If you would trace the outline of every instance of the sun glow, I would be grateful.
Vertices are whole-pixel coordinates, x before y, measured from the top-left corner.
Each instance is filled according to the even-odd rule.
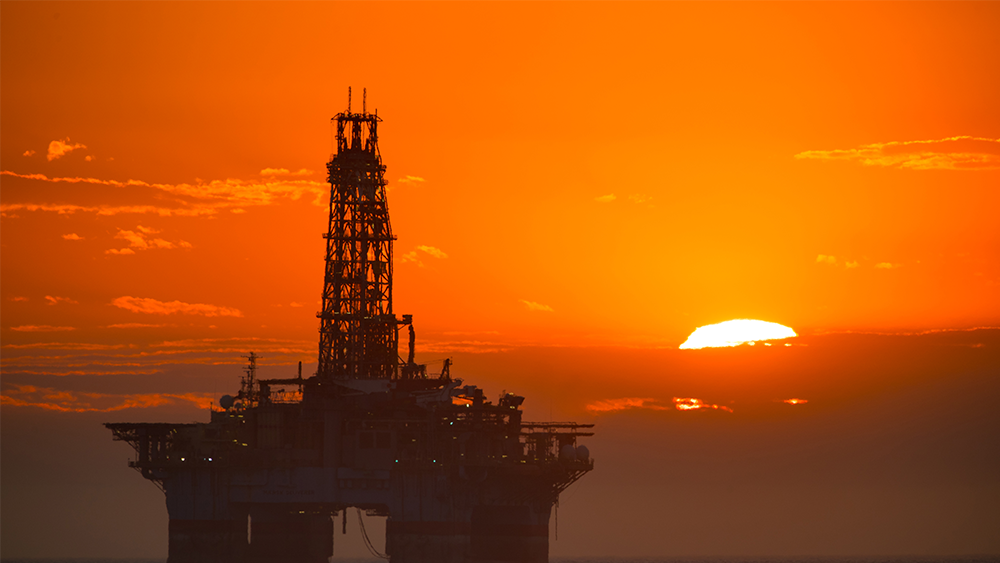
[[[705,326],[697,328],[679,348],[684,349],[696,349],[708,347],[731,347],[746,343],[752,344],[756,341],[775,340],[798,336],[791,328],[775,323],[757,320],[739,319]]]

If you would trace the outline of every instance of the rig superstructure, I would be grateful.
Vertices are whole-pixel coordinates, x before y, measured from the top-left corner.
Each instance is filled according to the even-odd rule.
[[[550,512],[560,493],[594,467],[586,446],[577,445],[577,437],[592,435],[589,424],[522,422],[522,397],[506,392],[494,403],[486,399],[482,390],[451,377],[448,359],[440,374],[428,375],[426,367],[415,363],[412,315],[397,318],[392,309],[392,236],[377,131],[381,118],[365,111],[354,113],[349,109],[335,116],[337,151],[327,165],[331,192],[320,330],[317,374],[303,379],[300,362],[297,378],[258,379],[255,355],[251,351],[241,389],[235,396],[223,396],[207,423],[108,423],[115,439],[130,443],[138,455],[129,465],[164,490],[169,518],[169,563],[264,561],[290,563],[322,562],[333,554],[334,518],[340,514],[346,527],[348,507],[387,517],[385,555],[394,563],[455,563],[473,561],[547,562]],[[399,332],[408,330],[408,355],[399,357]]]

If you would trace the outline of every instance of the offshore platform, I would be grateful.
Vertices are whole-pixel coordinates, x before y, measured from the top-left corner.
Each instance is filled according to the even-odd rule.
[[[128,442],[138,455],[128,464],[164,490],[169,518],[169,563],[325,562],[333,553],[335,519],[341,518],[345,533],[349,508],[387,518],[384,554],[372,544],[360,523],[368,549],[394,563],[547,562],[550,513],[560,493],[594,467],[586,446],[577,445],[577,437],[592,435],[589,424],[522,422],[522,396],[504,392],[494,404],[480,389],[451,377],[448,359],[439,375],[427,374],[426,366],[415,363],[412,315],[395,316],[392,306],[392,235],[385,192],[384,167],[378,147],[378,113],[351,113],[349,100],[347,111],[334,116],[337,148],[327,166],[331,188],[324,277],[317,373],[304,379],[300,362],[297,376],[281,379],[259,379],[253,352],[238,394],[223,396],[207,423],[107,423],[115,439]],[[399,356],[399,333],[406,329],[409,349],[405,360]]]

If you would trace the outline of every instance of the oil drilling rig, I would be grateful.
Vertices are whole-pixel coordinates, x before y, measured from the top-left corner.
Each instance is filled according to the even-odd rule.
[[[440,374],[428,374],[426,366],[415,363],[415,340],[411,314],[397,318],[392,307],[393,244],[378,137],[378,113],[353,112],[349,109],[333,117],[337,148],[327,166],[331,188],[325,262],[317,373],[305,379],[301,373],[285,379],[258,379],[255,353],[251,353],[239,393],[223,396],[207,423],[107,423],[115,439],[131,444],[137,457],[128,464],[164,491],[169,519],[169,563],[232,563],[250,561],[293,563],[325,562],[333,553],[334,521],[340,517],[346,529],[348,508],[387,518],[384,556],[394,563],[454,563],[476,561],[547,562],[550,513],[560,493],[594,467],[588,450],[576,440],[592,434],[590,424],[522,422],[522,396],[504,392],[495,403],[486,399],[483,390],[451,377],[448,359]],[[399,334],[409,334],[406,359],[399,355]]]

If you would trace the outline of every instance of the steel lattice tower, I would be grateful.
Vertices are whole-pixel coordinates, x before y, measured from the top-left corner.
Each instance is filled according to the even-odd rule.
[[[318,374],[321,378],[388,379],[396,376],[398,367],[398,322],[392,310],[392,235],[387,206],[383,165],[377,143],[377,124],[382,120],[375,114],[351,112],[349,102],[348,111],[335,115],[337,152],[327,165],[331,187],[329,230],[324,236],[327,240],[324,285],[320,329]]]

